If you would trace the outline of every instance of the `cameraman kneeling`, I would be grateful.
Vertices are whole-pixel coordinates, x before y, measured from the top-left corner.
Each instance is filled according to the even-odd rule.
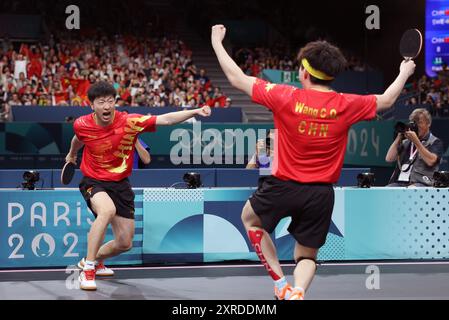
[[[438,171],[440,163],[444,150],[442,141],[430,132],[430,128],[432,120],[430,113],[425,109],[415,109],[408,119],[412,122],[401,129],[399,125],[399,132],[395,140],[391,146],[386,156],[386,162],[397,162],[397,166],[390,180],[388,187],[406,187],[410,186],[419,187],[426,187],[433,186],[433,175],[435,171]]]

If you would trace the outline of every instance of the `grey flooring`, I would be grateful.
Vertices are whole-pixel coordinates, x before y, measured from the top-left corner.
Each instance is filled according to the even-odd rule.
[[[125,300],[273,300],[272,282],[261,265],[221,266],[122,268],[115,269],[116,274],[113,278],[97,281],[98,290],[94,292],[86,292],[76,288],[77,270],[0,270],[0,300],[108,300],[112,299]],[[449,300],[449,262],[410,264],[374,263],[380,272],[377,279],[366,269],[369,264],[329,264],[320,266],[310,289],[306,296],[307,300],[429,300]],[[287,275],[292,274],[293,266],[288,265],[283,268]],[[289,281],[293,278],[288,276]]]

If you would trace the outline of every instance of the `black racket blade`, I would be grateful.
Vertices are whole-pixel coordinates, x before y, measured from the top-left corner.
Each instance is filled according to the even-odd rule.
[[[410,29],[403,33],[400,43],[400,52],[403,57],[408,60],[416,58],[420,54],[422,47],[423,40],[421,32],[417,29]]]
[[[72,180],[75,173],[75,169],[76,167],[74,163],[69,162],[64,165],[64,166],[61,173],[61,183],[64,185],[69,185]]]

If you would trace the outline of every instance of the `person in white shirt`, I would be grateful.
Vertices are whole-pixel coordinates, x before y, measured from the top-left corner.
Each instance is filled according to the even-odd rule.
[[[23,55],[19,54],[18,54],[16,60],[15,58],[14,77],[16,80],[20,79],[20,74],[23,73],[26,79],[27,75],[27,61],[25,57]]]

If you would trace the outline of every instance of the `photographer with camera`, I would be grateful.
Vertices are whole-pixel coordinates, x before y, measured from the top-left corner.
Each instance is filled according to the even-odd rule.
[[[271,173],[270,169],[272,160],[274,155],[274,143],[272,143],[274,140],[274,132],[270,131],[269,136],[264,139],[260,139],[257,141],[256,148],[255,152],[247,164],[246,169],[266,169]]]
[[[386,162],[396,162],[398,163],[387,187],[426,187],[433,186],[433,176],[435,171],[438,171],[440,163],[444,150],[442,141],[430,132],[432,120],[430,113],[425,109],[415,109],[409,117],[410,122],[406,124],[399,122],[395,127],[396,139],[390,147],[386,156]]]

